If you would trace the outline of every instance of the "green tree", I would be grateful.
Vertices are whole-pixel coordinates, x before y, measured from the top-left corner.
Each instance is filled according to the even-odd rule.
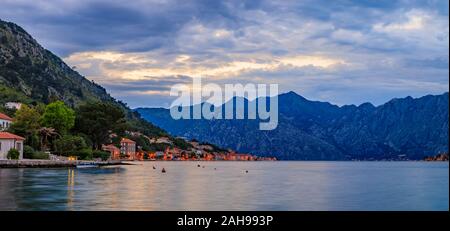
[[[41,115],[35,108],[26,105],[22,105],[22,107],[15,113],[14,120],[9,130],[14,133],[22,136],[26,138],[25,143],[35,148],[39,148],[39,141],[38,134],[40,126],[40,123],[39,123]]]
[[[56,101],[46,106],[45,110],[41,118],[42,125],[46,127],[50,127],[55,129],[61,134],[65,134],[74,126],[75,122],[75,112],[61,101]]]
[[[92,160],[93,156],[93,152],[92,149],[88,148],[86,148],[75,152],[75,155],[79,157],[77,158],[80,160]]]
[[[148,138],[142,135],[137,135],[135,136],[127,137],[136,142],[136,145],[142,148],[143,151],[150,151],[150,148],[151,144]]]
[[[55,152],[61,155],[66,156],[73,155],[77,152],[83,149],[84,149],[88,148],[83,138],[81,137],[69,135],[66,135],[55,141]]]
[[[109,103],[97,102],[91,102],[80,106],[77,110],[77,114],[76,121],[75,130],[88,136],[92,142],[93,149],[101,150],[101,145],[106,143],[110,141],[109,135],[114,132],[117,133],[123,133],[126,128],[126,123],[124,111],[121,108]]]
[[[13,159],[15,160],[19,159],[20,154],[18,150],[14,149],[10,149],[7,154],[7,158],[9,159]]]
[[[32,159],[33,157],[33,153],[34,155],[35,151],[31,146],[25,145],[24,146],[23,153],[23,157],[26,159]]]
[[[110,152],[103,151],[99,150],[95,150],[94,152],[93,150],[93,158],[101,158],[101,160],[105,161],[109,159],[111,155]]]

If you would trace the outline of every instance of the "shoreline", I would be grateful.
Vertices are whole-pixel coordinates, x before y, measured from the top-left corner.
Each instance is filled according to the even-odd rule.
[[[134,165],[130,163],[126,163],[122,161],[82,161],[84,160],[76,161],[53,160],[41,160],[25,159],[23,160],[0,160],[0,168],[75,168],[78,164],[83,163],[92,163],[99,166],[103,166],[124,165]]]
[[[333,162],[425,162],[432,163],[445,162],[449,161],[438,161],[416,160],[397,160],[399,161],[392,160],[376,161],[372,160],[358,161],[353,160],[331,161],[292,160],[262,161],[220,161],[222,160],[214,161],[195,160],[189,161],[178,161],[156,160],[133,161],[127,160],[121,160],[99,161],[93,161],[83,160],[75,161],[53,160],[43,160],[26,159],[22,160],[0,160],[0,169],[5,168],[76,168],[77,164],[87,163],[91,163],[100,167],[107,166],[130,165],[139,165],[139,162],[292,162]]]

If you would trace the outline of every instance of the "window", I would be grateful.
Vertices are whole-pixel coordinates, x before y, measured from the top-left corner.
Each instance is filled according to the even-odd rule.
[[[16,148],[20,153],[22,148],[22,143],[18,143],[16,144]]]

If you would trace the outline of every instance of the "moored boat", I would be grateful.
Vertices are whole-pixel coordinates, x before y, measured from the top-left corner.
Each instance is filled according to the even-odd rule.
[[[99,167],[99,165],[94,162],[83,162],[79,163],[75,166],[78,168],[90,168]]]

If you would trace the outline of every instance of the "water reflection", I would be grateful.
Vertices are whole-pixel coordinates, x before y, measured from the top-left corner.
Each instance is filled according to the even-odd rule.
[[[3,210],[15,210],[16,208],[15,203],[14,192],[13,191],[17,182],[17,178],[19,171],[2,171],[0,168],[0,209]]]
[[[448,210],[449,196],[449,188],[448,163],[384,162],[206,162],[204,168],[198,168],[195,162],[150,162],[142,165],[85,169],[0,169],[0,210]],[[160,173],[163,166],[168,173]]]
[[[68,169],[68,173],[67,188],[67,204],[68,210],[73,210],[73,203],[74,197],[75,175],[75,169]]]

